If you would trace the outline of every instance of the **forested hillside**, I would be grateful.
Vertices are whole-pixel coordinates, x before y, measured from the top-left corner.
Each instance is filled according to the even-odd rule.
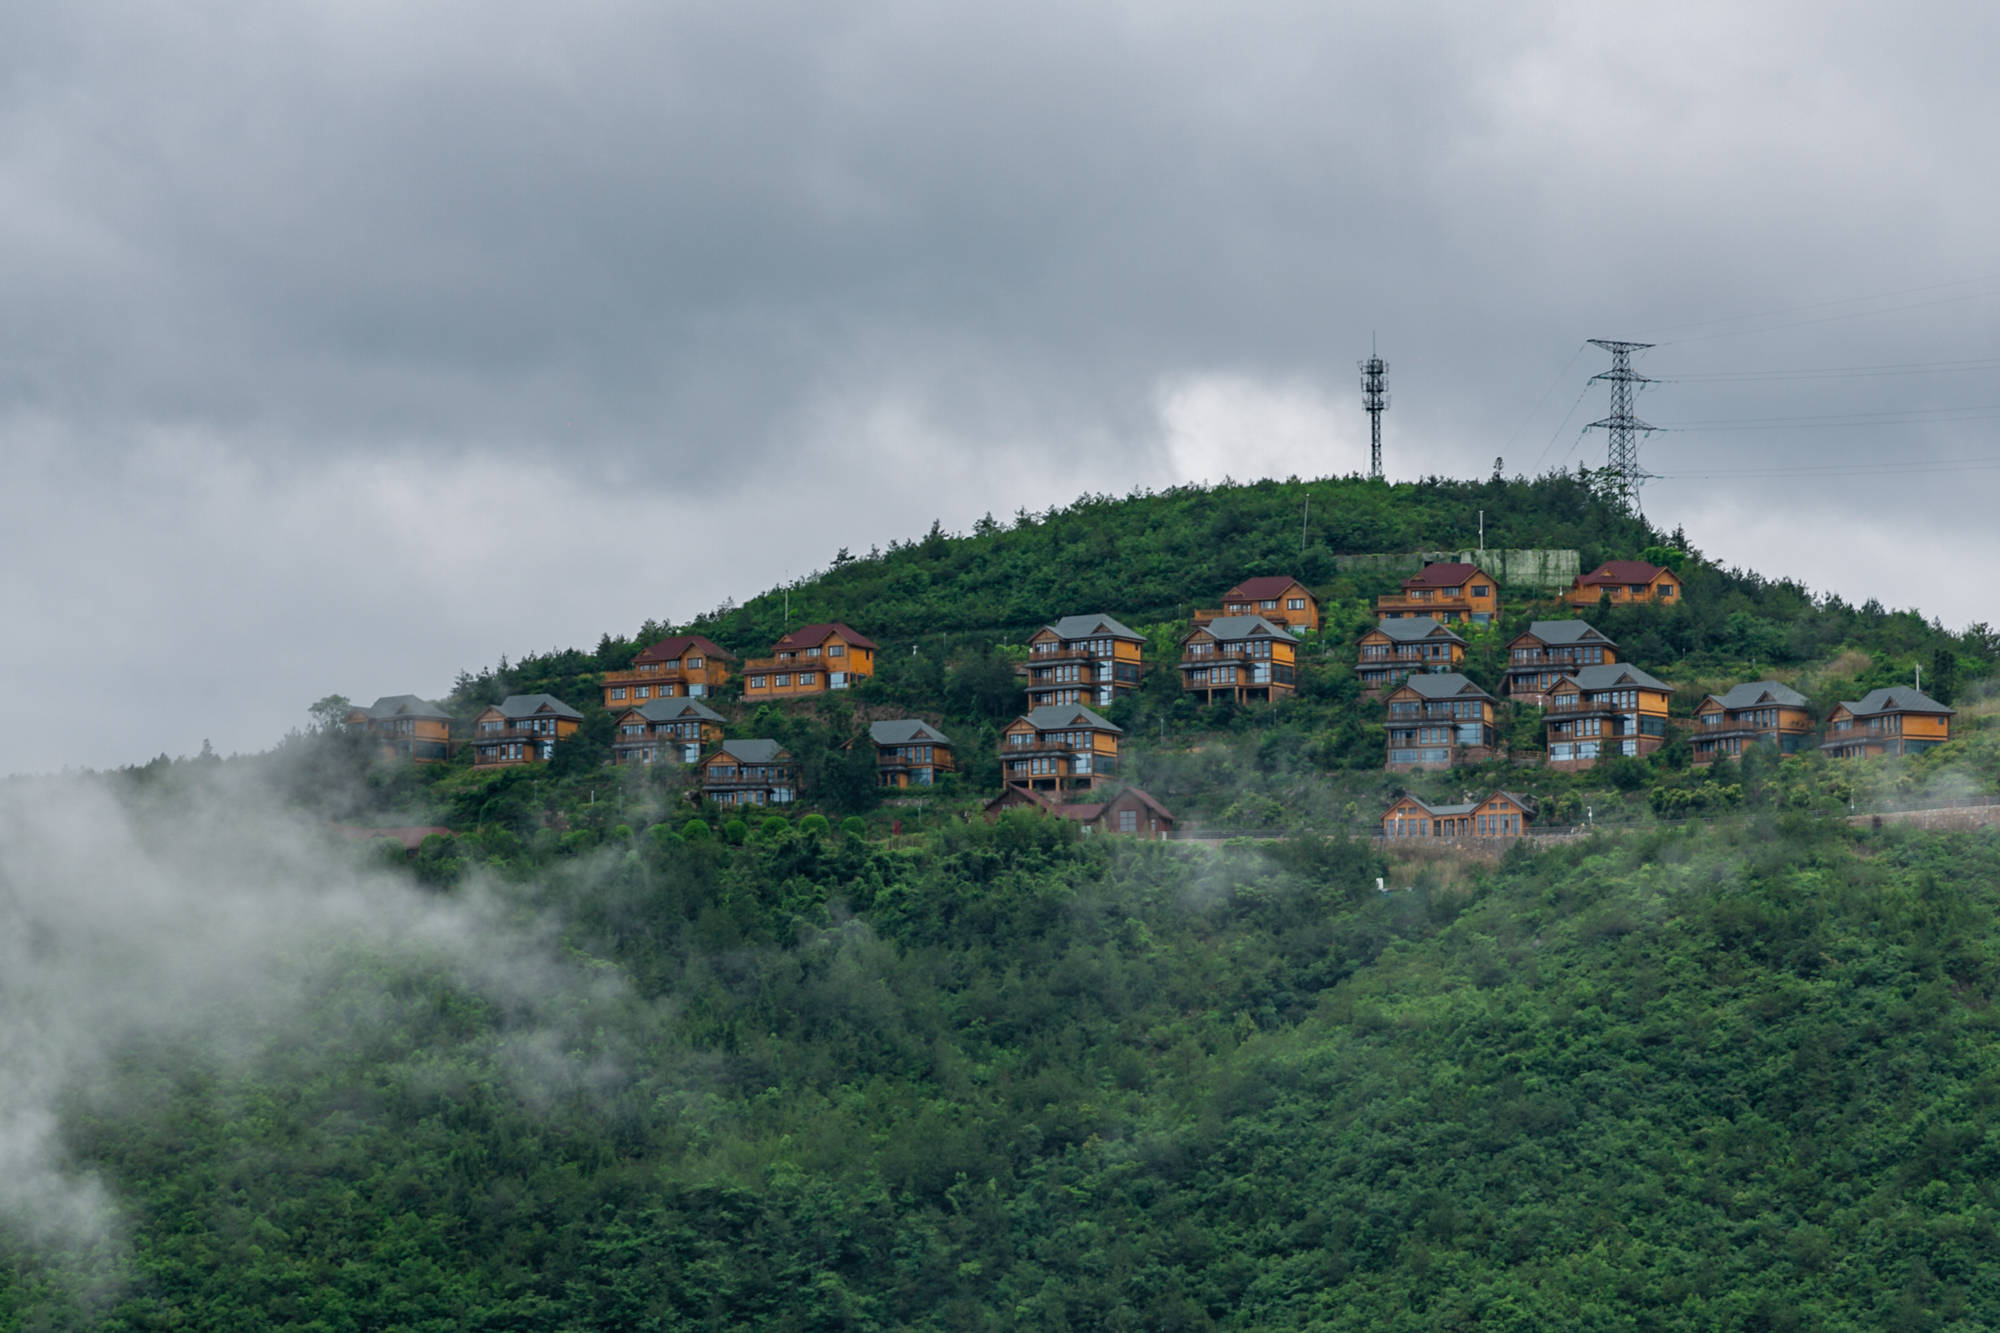
[[[126,1036],[112,1064],[63,1099],[65,1152],[117,1202],[104,1239],[41,1238],[10,1221],[0,1269],[0,1329],[1124,1329],[1979,1329],[2000,1302],[1999,847],[1992,836],[1854,832],[1810,817],[1761,815],[1678,833],[1520,854],[1467,878],[1378,895],[1374,853],[1338,839],[1229,850],[1076,838],[1068,825],[1017,815],[895,848],[778,820],[740,847],[666,828],[498,882],[506,916],[553,925],[550,959],[500,990],[421,951],[301,953],[299,1012],[193,1013],[183,1038]]]
[[[1337,1329],[1977,1329],[2000,1307],[2000,834],[1875,826],[1851,810],[2000,793],[1994,636],[1724,568],[1596,496],[1587,477],[1526,482],[1270,483],[1104,499],[848,557],[790,589],[790,621],[846,619],[885,645],[880,675],[838,699],[746,710],[725,694],[732,736],[777,736],[807,765],[804,804],[747,821],[692,806],[681,774],[610,768],[597,680],[668,629],[694,628],[751,655],[785,629],[783,589],[701,619],[465,673],[449,702],[461,721],[504,691],[549,689],[583,708],[585,729],[547,765],[392,764],[333,724],[246,759],[163,760],[114,774],[0,787],[0,1163],[18,1182],[0,1204],[0,1330]],[[1540,766],[1535,711],[1514,716],[1502,759],[1440,774],[1383,773],[1381,705],[1357,697],[1352,644],[1393,575],[1343,570],[1337,556],[1464,544],[1485,509],[1489,546],[1578,547],[1586,564],[1655,549],[1681,562],[1685,604],[1602,611],[1591,618],[1678,696],[1771,673],[1824,702],[1912,676],[1959,707],[1957,740],[1914,758],[1853,761],[1766,753],[1695,769],[1684,743],[1573,775]],[[1119,615],[1167,662],[1190,610],[1253,573],[1297,574],[1327,603],[1297,697],[1272,706],[1196,708],[1167,667],[1110,710],[1128,737],[1123,772],[1199,823],[1260,835],[1214,845],[1093,837],[1039,814],[971,817],[996,786],[995,729],[1023,705],[1013,666],[1028,629],[1077,610]],[[1441,797],[1497,784],[1539,795],[1546,819],[1597,831],[1480,860],[1383,847],[1358,836],[1397,787]],[[866,750],[842,748],[869,716],[939,719],[965,756],[956,779],[882,805]],[[1509,636],[1540,609],[1513,595],[1502,624],[1471,634],[1470,675],[1495,684]],[[443,825],[413,854],[343,836],[339,824]]]

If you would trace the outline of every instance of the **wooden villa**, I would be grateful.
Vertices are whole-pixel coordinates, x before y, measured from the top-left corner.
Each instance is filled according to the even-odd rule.
[[[729,665],[735,657],[702,635],[681,635],[656,642],[639,653],[628,670],[606,673],[602,680],[604,706],[615,712],[629,705],[642,705],[656,699],[708,697],[729,678]]]
[[[1118,694],[1137,689],[1142,676],[1144,638],[1114,618],[1102,614],[1067,616],[1039,630],[1028,640],[1028,659],[1016,672],[1026,677],[1029,707],[1077,704],[1110,705]]]
[[[722,740],[724,717],[695,698],[673,698],[669,697],[626,710],[617,720],[612,748],[614,762],[647,764],[660,763],[696,764],[704,747]]]
[[[1916,754],[1948,741],[1955,710],[1932,699],[1913,687],[1893,687],[1872,690],[1860,700],[1839,702],[1828,719],[1826,738],[1820,749],[1836,757],[1849,758]]]
[[[1225,697],[1238,703],[1269,701],[1295,693],[1297,682],[1297,644],[1290,631],[1260,615],[1221,616],[1191,630],[1181,641],[1182,660],[1179,665],[1184,690],[1208,704]]]
[[[1527,835],[1538,811],[1535,799],[1500,790],[1482,800],[1448,804],[1433,804],[1405,792],[1381,815],[1379,836],[1387,841],[1484,839],[1515,839]]]
[[[1087,707],[1076,705],[1045,705],[1032,709],[1009,725],[1001,735],[999,749],[1003,781],[1039,791],[1084,791],[1102,784],[1116,772],[1122,730]]]
[[[1085,833],[1099,832],[1141,836],[1163,840],[1172,837],[1178,820],[1152,795],[1136,787],[1125,787],[1102,803],[1067,803],[1046,792],[1011,783],[983,809],[989,819],[1009,809],[1027,807],[1080,824]]]
[[[481,712],[474,720],[472,744],[476,766],[509,765],[548,761],[553,755],[558,742],[574,734],[582,721],[582,713],[550,694],[512,695]]]
[[[1500,610],[1497,580],[1474,563],[1439,562],[1426,565],[1419,574],[1402,582],[1400,593],[1383,595],[1377,601],[1378,617],[1384,620],[1427,616],[1439,622],[1486,624],[1499,620]]]
[[[1418,672],[1440,673],[1456,670],[1464,659],[1467,644],[1462,637],[1429,616],[1386,619],[1362,635],[1358,643],[1356,671],[1364,694],[1374,696]]]
[[[1668,732],[1671,687],[1630,664],[1607,664],[1584,667],[1561,677],[1551,688],[1545,719],[1548,766],[1568,770],[1591,768],[1601,757],[1642,757],[1663,745]]]
[[[1576,578],[1565,598],[1574,609],[1585,612],[1603,603],[1614,605],[1649,604],[1671,605],[1682,600],[1682,584],[1678,575],[1668,568],[1640,561],[1614,559]]]
[[[1223,595],[1221,610],[1196,610],[1192,618],[1195,625],[1204,626],[1218,618],[1256,615],[1286,627],[1289,632],[1298,636],[1317,631],[1322,626],[1319,602],[1304,585],[1290,576],[1262,576],[1244,580]]]
[[[1515,637],[1508,645],[1507,675],[1503,688],[1511,701],[1545,707],[1554,684],[1564,675],[1585,667],[1617,662],[1617,644],[1583,620],[1533,620],[1527,631]]]
[[[877,644],[842,623],[830,622],[805,626],[780,638],[769,656],[743,662],[744,702],[818,695],[850,688],[856,681],[873,675]]]
[[[869,740],[875,749],[878,786],[886,788],[901,788],[930,786],[955,769],[953,745],[939,729],[919,719],[897,719],[872,723],[869,728]]]
[[[1782,754],[1796,753],[1810,743],[1813,723],[1806,696],[1778,682],[1766,680],[1736,685],[1721,695],[1710,694],[1696,707],[1691,738],[1694,764],[1707,764],[1724,757],[1740,756],[1745,749],[1759,742],[1773,744]]]
[[[723,740],[717,749],[697,762],[695,772],[702,799],[723,806],[758,806],[791,804],[800,790],[799,768],[795,760],[774,739]]]
[[[1442,769],[1491,757],[1497,742],[1496,699],[1459,672],[1413,674],[1387,694],[1387,747],[1386,770]]]
[[[378,742],[385,757],[399,757],[418,762],[438,762],[449,758],[450,715],[436,705],[413,695],[379,697],[372,706],[352,708],[346,719],[348,730],[365,734]]]

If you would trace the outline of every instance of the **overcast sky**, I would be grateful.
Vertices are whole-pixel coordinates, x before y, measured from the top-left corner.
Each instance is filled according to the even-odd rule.
[[[1645,441],[1646,511],[1719,559],[1963,624],[2000,619],[1991,508],[1997,455],[2000,277],[1988,128],[2000,112],[1994,8],[1813,4],[1519,5],[739,3],[68,3],[12,12],[0,54],[1,683],[15,706],[0,772],[117,765],[159,754],[264,749],[324,694],[444,693],[458,669],[688,616],[823,565],[832,553],[1106,489],[1366,468],[1355,364],[1375,337],[1392,370],[1385,456],[1392,477],[1602,462],[1599,337],[1653,341],[1640,413],[1666,430]]]

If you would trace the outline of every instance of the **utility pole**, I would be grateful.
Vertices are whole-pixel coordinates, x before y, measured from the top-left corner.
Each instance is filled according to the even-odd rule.
[[[1387,364],[1375,352],[1374,342],[1371,336],[1371,357],[1360,364],[1365,409],[1371,421],[1371,455],[1370,478],[1377,480],[1383,479],[1381,432],[1381,416],[1389,402],[1386,387]]]
[[[1611,385],[1611,410],[1609,415],[1584,428],[1606,430],[1609,438],[1607,466],[1620,493],[1628,505],[1636,508],[1638,489],[1646,475],[1639,464],[1637,435],[1658,429],[1633,414],[1634,385],[1653,382],[1631,368],[1630,359],[1633,352],[1647,349],[1653,345],[1605,339],[1590,339],[1591,343],[1612,352],[1613,364],[1610,370],[1591,377],[1593,381],[1604,380]]]

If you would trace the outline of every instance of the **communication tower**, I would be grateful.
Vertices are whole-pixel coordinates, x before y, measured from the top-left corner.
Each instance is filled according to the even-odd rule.
[[[1371,428],[1371,455],[1370,478],[1380,480],[1383,476],[1381,432],[1381,417],[1389,402],[1386,387],[1387,363],[1377,356],[1371,339],[1371,357],[1360,364],[1364,397],[1364,407],[1370,418]]]

